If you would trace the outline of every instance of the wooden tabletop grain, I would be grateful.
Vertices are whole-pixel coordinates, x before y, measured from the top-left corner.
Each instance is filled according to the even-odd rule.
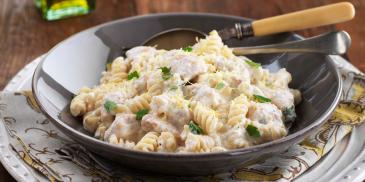
[[[297,1],[287,0],[181,0],[109,0],[97,1],[96,10],[89,15],[50,22],[43,20],[31,0],[0,0],[0,90],[2,90],[7,83],[23,66],[42,54],[46,52],[59,42],[71,35],[84,29],[109,21],[136,15],[164,12],[206,12],[228,14],[258,19],[304,9],[337,2],[341,2],[336,0],[299,0]],[[338,29],[348,31],[352,38],[352,46],[346,56],[351,62],[363,71],[365,71],[365,62],[361,59],[365,58],[365,0],[352,0],[351,2],[355,5],[356,11],[356,16],[354,20],[345,23],[297,32],[305,36],[310,36],[329,31]],[[14,181],[14,180],[0,164],[0,181]]]

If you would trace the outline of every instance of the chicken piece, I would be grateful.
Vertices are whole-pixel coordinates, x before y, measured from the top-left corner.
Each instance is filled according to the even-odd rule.
[[[190,113],[188,105],[189,105],[188,101],[183,99],[179,94],[171,93],[164,93],[164,94],[157,96],[153,97],[151,102],[150,104],[151,108],[151,112],[155,114],[158,118],[161,118],[169,123],[180,132],[182,131],[184,125],[188,123],[191,119],[191,113]]]
[[[100,110],[101,116],[101,120],[104,126],[107,128],[111,125],[115,118],[116,117],[112,114],[106,111],[105,107],[103,105]],[[117,104],[122,103],[126,100],[126,97],[120,92],[113,92],[104,96],[104,104],[106,100],[107,101],[111,101]]]
[[[162,61],[156,61],[157,57],[159,57],[161,50],[157,50],[153,47],[150,47],[141,46],[133,48],[126,53],[127,57],[126,59],[130,61],[130,65],[129,73],[131,73],[135,71],[141,74],[140,76],[147,72],[156,70],[164,65],[167,65]]]
[[[115,120],[115,116],[107,112],[105,108],[103,107],[102,106],[100,110],[101,116],[100,115],[101,123],[102,124],[107,128],[109,128],[109,127],[113,122]]]
[[[133,85],[135,89],[138,93],[139,94],[140,94],[146,91],[147,89],[147,82],[148,76],[146,75],[144,75],[139,78],[135,80],[134,79]]]
[[[197,56],[191,55],[179,56],[179,55],[175,57],[174,57],[170,63],[171,71],[172,73],[176,73],[179,74],[184,81],[188,81],[192,79],[198,75],[202,73],[204,73],[208,71],[208,65],[201,58]]]
[[[146,114],[142,119],[141,124],[142,130],[147,131],[145,132],[150,132],[152,131],[160,133],[163,132],[169,132],[177,136],[179,135],[179,133],[175,126],[168,122],[163,120],[152,114]]]
[[[273,88],[287,88],[289,83],[291,82],[292,78],[290,73],[285,70],[287,69],[283,68],[278,71],[279,72],[273,73],[271,73],[269,78],[267,82],[271,84]]]
[[[280,110],[282,110],[286,108],[290,108],[290,107],[294,106],[294,97],[292,93],[289,89],[281,89],[279,90],[275,90],[272,95],[271,97],[272,103],[276,105]]]
[[[244,123],[240,123],[230,129],[225,133],[222,136],[222,140],[223,144],[226,148],[231,149],[242,148],[247,147],[251,145],[249,141],[249,139],[246,134],[246,129],[245,131]]]
[[[200,83],[207,85],[208,85],[211,87],[215,87],[220,83],[224,84],[224,86],[228,86],[233,88],[237,88],[239,84],[244,83],[250,84],[250,77],[247,71],[247,74],[242,73],[226,72],[217,72],[215,73],[207,73],[199,75],[197,82]]]
[[[247,97],[252,98],[254,94],[257,95],[266,96],[262,90],[258,87],[257,86],[245,83],[241,83],[238,87],[238,89],[237,87],[239,93],[242,93],[246,95]]]
[[[103,139],[104,137],[105,132],[113,122],[115,119],[115,114],[121,109],[116,109],[112,111],[108,112],[105,108],[104,105],[106,101],[110,101],[117,104],[118,105],[122,105],[125,101],[128,98],[132,96],[130,95],[123,94],[123,92],[117,91],[106,94],[106,95],[103,96],[102,103],[100,107],[100,119],[101,121],[97,128],[95,132],[95,137],[98,138]]]
[[[184,83],[181,79],[179,74],[173,74],[166,80],[163,79],[163,74],[161,70],[159,68],[158,71],[152,72],[151,73],[148,78],[147,81],[147,88],[150,93],[151,91],[151,95],[159,95],[163,92],[180,91],[181,85],[185,84]]]
[[[282,122],[281,117],[282,119],[282,115],[280,110],[274,105],[270,103],[261,103],[251,102],[251,104],[249,110],[248,117],[252,120],[258,121],[263,124],[266,124],[270,122]]]
[[[113,92],[104,96],[103,102],[101,108],[101,119],[106,125],[104,126],[108,127],[114,120],[114,116],[118,113],[126,113],[127,111],[129,112],[125,106],[125,102],[131,97],[121,92]],[[105,105],[108,102],[115,103],[117,107],[112,110],[108,111],[106,110]]]
[[[294,96],[290,89],[286,88],[280,88],[274,89],[263,86],[259,86],[260,89],[263,93],[263,95],[261,95],[271,99],[271,103],[272,103],[277,106],[280,110],[291,107],[294,105]]]
[[[126,54],[127,58],[133,60],[137,59],[141,57],[148,57],[152,56],[156,53],[156,49],[154,47],[142,46],[137,46],[127,51]]]
[[[157,69],[157,70],[150,72],[149,73],[148,75],[147,73],[146,85],[147,83],[147,89],[148,89],[152,86],[156,84],[158,84],[163,81],[165,81],[162,78],[162,73],[160,69]]]
[[[286,135],[287,133],[285,126],[282,120],[282,113],[274,104],[268,103],[253,103],[251,107],[249,109],[248,116],[251,120],[253,125],[258,128],[259,131],[261,135],[261,137],[257,138],[258,143],[275,140],[282,137]]]
[[[117,92],[112,92],[105,95],[104,97],[104,101],[108,100],[118,104],[120,104],[124,103],[126,99],[130,98],[132,96],[129,96],[125,94],[122,92],[121,92],[115,91]]]
[[[221,105],[228,102],[219,92],[219,90],[212,88],[206,85],[198,84],[195,85],[190,87],[189,89],[191,89],[192,101],[197,101],[206,106],[210,108],[216,108]]]
[[[144,134],[143,130],[140,129],[141,127],[134,114],[117,114],[117,115],[114,121],[111,125],[105,132],[104,136],[104,140],[108,141],[110,136],[113,134],[119,139],[121,138],[125,140],[136,142],[140,140],[140,139]]]

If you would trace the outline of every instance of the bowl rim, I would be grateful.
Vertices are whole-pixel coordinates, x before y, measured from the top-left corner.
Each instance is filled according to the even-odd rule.
[[[338,70],[334,61],[331,57],[327,55],[330,67],[335,70],[335,74],[338,85],[337,92],[335,98],[328,109],[318,118],[309,125],[304,128],[303,129],[279,139],[245,148],[241,148],[218,152],[198,153],[175,153],[153,152],[148,152],[129,149],[117,146],[98,139],[78,131],[62,121],[57,117],[53,117],[48,113],[41,100],[37,95],[38,91],[37,87],[38,79],[40,76],[43,64],[50,53],[56,49],[65,42],[73,37],[88,31],[91,31],[100,27],[110,25],[119,22],[127,22],[142,18],[150,17],[173,16],[199,16],[222,17],[239,19],[252,21],[252,19],[237,16],[214,13],[179,13],[173,12],[175,13],[158,13],[143,15],[128,17],[115,20],[100,24],[86,29],[72,35],[57,44],[47,52],[35,70],[32,79],[32,90],[35,100],[40,107],[41,112],[49,119],[51,120],[54,125],[64,133],[63,130],[67,130],[70,135],[75,136],[76,139],[72,138],[74,141],[81,142],[76,137],[82,138],[100,147],[113,149],[110,152],[129,152],[129,155],[141,156],[149,158],[163,157],[174,158],[190,158],[194,160],[194,158],[201,158],[220,157],[240,155],[256,151],[259,151],[270,148],[279,144],[283,144],[289,141],[294,140],[298,137],[307,134],[313,129],[318,127],[324,123],[330,116],[337,106],[341,98],[343,85],[341,76],[339,70]],[[304,39],[300,35],[292,33],[292,35],[300,39]]]

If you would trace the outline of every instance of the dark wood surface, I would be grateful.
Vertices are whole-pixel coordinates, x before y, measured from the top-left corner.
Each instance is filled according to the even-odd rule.
[[[96,10],[89,15],[50,22],[43,20],[34,5],[32,0],[0,0],[0,90],[2,90],[7,83],[23,66],[42,54],[46,52],[59,42],[71,35],[82,30],[104,22],[136,15],[163,12],[206,12],[228,14],[258,19],[327,4],[331,3],[340,2],[336,0],[299,0],[297,1],[289,0],[187,0],[107,0],[97,1]],[[297,32],[305,36],[312,36],[327,31],[339,29],[349,32],[352,38],[352,46],[347,56],[351,62],[363,71],[365,71],[365,62],[361,59],[365,58],[365,0],[352,0],[351,2],[355,5],[356,11],[356,16],[354,20],[345,23]],[[14,180],[0,164],[0,181],[14,181]]]

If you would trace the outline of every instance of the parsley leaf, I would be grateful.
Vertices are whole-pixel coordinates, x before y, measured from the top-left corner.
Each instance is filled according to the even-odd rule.
[[[191,46],[186,46],[188,47],[181,48],[186,52],[191,52],[193,50]]]
[[[165,80],[167,80],[172,77],[171,70],[171,68],[165,67],[161,67],[158,69],[161,69],[162,74],[163,72],[162,78]]]
[[[253,94],[255,95],[253,95],[255,100],[258,102],[262,103],[271,102],[271,99],[267,98],[263,96],[257,95]]]
[[[139,110],[136,114],[136,120],[140,120],[139,121],[143,118],[144,115],[148,114],[149,110],[147,109],[143,109]]]
[[[256,62],[250,60],[246,60],[246,63],[253,68],[258,68],[262,65],[260,63],[256,63]]]
[[[190,120],[189,127],[190,131],[195,134],[203,134],[203,132],[202,128],[199,127],[195,122],[191,121]]]
[[[173,91],[178,89],[178,86],[174,85],[170,87],[169,90],[169,91]]]
[[[214,87],[219,90],[223,88],[225,85],[223,82],[220,82]]]
[[[104,104],[104,106],[105,110],[109,113],[115,109],[117,108],[117,104],[115,102],[107,100]]]
[[[246,128],[247,133],[248,131],[249,136],[256,137],[260,137],[261,135],[257,127],[251,124],[248,124]]]
[[[134,78],[139,78],[139,73],[136,71],[133,72],[128,74],[127,78],[128,80],[132,80]]]

